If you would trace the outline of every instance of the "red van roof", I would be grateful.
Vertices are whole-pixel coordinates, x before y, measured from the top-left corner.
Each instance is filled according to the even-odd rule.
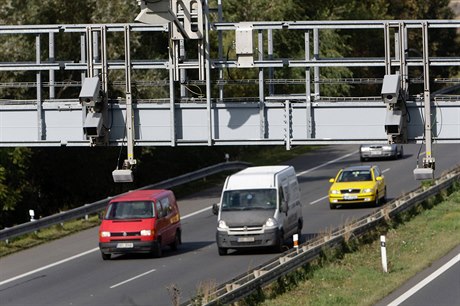
[[[160,195],[166,192],[170,192],[170,191],[163,189],[159,189],[161,190],[140,190],[132,191],[126,194],[113,198],[110,202],[131,201],[147,201],[154,200]]]

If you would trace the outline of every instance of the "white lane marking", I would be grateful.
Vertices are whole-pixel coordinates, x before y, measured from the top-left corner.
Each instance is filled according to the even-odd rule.
[[[212,209],[212,206],[210,206],[194,212],[182,217],[181,216],[181,220],[186,219],[192,216],[199,214],[208,210]]]
[[[304,171],[297,174],[297,176],[300,176],[308,173],[323,167],[336,162],[357,153],[357,151],[353,152],[352,152],[340,157],[322,164],[321,164],[317,166]]]
[[[78,258],[96,251],[100,249],[99,248],[95,248],[84,252],[70,257],[56,262],[42,267],[25,273],[6,280],[0,282],[0,286],[5,284],[16,280],[30,275],[39,272],[53,267],[64,263]]]
[[[389,304],[387,305],[390,306],[397,306],[399,305],[406,300],[411,296],[421,289],[447,270],[457,263],[460,262],[460,253],[455,256],[448,262],[417,284],[400,296]]]
[[[117,287],[134,280],[144,276],[153,272],[157,270],[155,269],[153,269],[146,272],[133,277],[124,281],[114,285],[109,288],[112,289]]]
[[[45,270],[81,257],[97,251],[99,251],[99,247],[97,247],[86,251],[67,258],[53,263],[39,268],[13,277],[0,282],[0,286],[11,282],[28,276],[41,271]],[[184,216],[180,219],[185,219],[192,216],[210,209],[213,207],[211,206],[189,214],[185,216]]]
[[[389,171],[390,169],[391,168],[387,168],[381,171],[383,172],[381,173],[385,173]]]
[[[309,203],[311,205],[313,205],[329,197],[328,196],[328,195],[325,196]]]

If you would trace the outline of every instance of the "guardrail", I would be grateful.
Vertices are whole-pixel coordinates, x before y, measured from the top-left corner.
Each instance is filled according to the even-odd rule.
[[[298,249],[292,249],[269,261],[237,277],[232,279],[227,283],[217,286],[214,292],[208,292],[211,299],[206,301],[200,300],[201,297],[195,297],[180,305],[205,305],[209,306],[230,304],[242,299],[259,288],[267,285],[282,276],[308,263],[317,257],[321,253],[324,248],[332,248],[337,246],[350,237],[359,237],[385,220],[389,220],[398,214],[409,209],[444,190],[451,187],[456,181],[460,181],[460,168],[457,168],[444,176],[436,180],[434,185],[428,188],[419,187],[415,190],[400,197],[388,203],[372,213],[352,223],[344,225],[328,233],[300,245]]]
[[[112,196],[105,199],[78,207],[61,213],[45,217],[38,220],[18,225],[13,227],[0,230],[0,240],[6,240],[63,222],[83,217],[90,214],[96,213],[105,208],[107,204],[113,197]],[[236,170],[245,168],[252,165],[250,163],[235,161],[233,162],[227,162],[218,164],[176,177],[140,188],[137,190],[154,189],[167,189],[215,174],[225,171]]]

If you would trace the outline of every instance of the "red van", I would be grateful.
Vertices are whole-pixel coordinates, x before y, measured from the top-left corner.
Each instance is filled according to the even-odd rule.
[[[150,253],[157,257],[161,257],[162,253],[162,247],[168,245],[175,251],[181,242],[181,227],[179,210],[173,192],[169,190],[136,190],[112,199],[109,203],[103,216],[99,231],[99,247],[104,260],[110,259],[112,254],[141,253]]]

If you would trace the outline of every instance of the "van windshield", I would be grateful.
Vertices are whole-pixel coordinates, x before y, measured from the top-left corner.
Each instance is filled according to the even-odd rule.
[[[276,209],[276,189],[254,189],[252,190],[231,190],[225,191],[223,196],[222,203],[222,211],[242,210],[261,209],[273,210]]]
[[[106,213],[104,219],[111,220],[133,219],[146,218],[150,218],[155,217],[154,203],[150,201],[131,201],[129,202],[115,202],[111,203],[108,208]]]

